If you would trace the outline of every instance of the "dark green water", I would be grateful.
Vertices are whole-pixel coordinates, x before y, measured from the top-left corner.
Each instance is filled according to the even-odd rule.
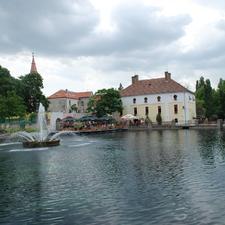
[[[85,136],[62,136],[62,145],[49,149],[44,148],[33,150],[25,149],[19,144],[0,144],[0,224],[83,224],[109,225],[158,224],[162,225],[187,224],[193,225],[206,224],[225,224],[225,132],[211,131],[178,130],[174,131],[128,132]]]

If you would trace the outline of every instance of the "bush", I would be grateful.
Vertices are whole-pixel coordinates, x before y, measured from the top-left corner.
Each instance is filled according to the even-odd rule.
[[[146,115],[145,122],[145,123],[147,126],[152,125],[152,123],[151,119],[147,116]]]
[[[160,113],[158,113],[156,117],[156,120],[159,126],[160,125],[162,124],[162,118]]]

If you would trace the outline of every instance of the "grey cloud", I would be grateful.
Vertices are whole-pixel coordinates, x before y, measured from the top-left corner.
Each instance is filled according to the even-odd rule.
[[[184,27],[191,22],[191,18],[187,15],[172,17],[159,16],[160,9],[145,6],[140,4],[138,5],[131,5],[127,6],[121,5],[113,12],[112,17],[113,24],[116,28],[110,35],[105,33],[97,34],[93,35],[81,41],[80,45],[75,47],[78,53],[82,54],[93,55],[105,55],[120,54],[124,55],[138,50],[148,51],[152,50],[161,46],[166,46],[176,41],[180,38],[185,34]]]
[[[180,63],[189,63],[191,68],[200,69],[210,69],[214,68],[219,69],[223,69],[224,67],[225,53],[224,55],[225,49],[225,38],[224,40],[225,32],[225,20],[220,20],[215,26],[214,33],[211,33],[209,37],[203,39],[202,43],[199,43],[197,47],[185,53],[179,52],[178,58]]]
[[[59,53],[61,54],[65,53],[68,47],[71,42],[79,42],[79,40],[93,30],[99,21],[98,15],[90,3],[86,0],[78,0],[74,1],[70,0],[65,1],[43,0],[35,1],[37,0],[2,0],[0,3],[0,13],[0,25],[1,29],[0,40],[0,52],[17,52],[23,50],[30,50],[35,49],[44,54],[55,54]]]
[[[87,0],[71,1],[73,0],[64,1],[44,0],[40,1],[32,0],[27,1],[25,0],[2,0],[0,3],[0,11],[5,12],[0,15],[0,25],[2,31],[0,35],[0,48],[1,52],[17,52],[23,50],[36,50],[42,54],[48,55],[69,56],[100,56],[117,54],[124,55],[139,50],[148,51],[152,51],[156,48],[169,45],[177,40],[184,35],[184,26],[191,22],[190,16],[185,16],[167,17],[158,15],[161,10],[140,4],[121,5],[116,8],[112,15],[112,21],[117,29],[111,33],[98,33],[95,29],[99,22],[98,14]]]

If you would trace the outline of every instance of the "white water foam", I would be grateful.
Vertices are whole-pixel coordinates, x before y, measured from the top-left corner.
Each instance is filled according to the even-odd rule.
[[[11,142],[9,143],[1,143],[0,146],[7,146],[12,145],[21,144],[21,142]]]
[[[10,152],[22,152],[37,151],[44,151],[49,149],[49,147],[44,147],[42,148],[34,148],[20,149],[14,149],[8,151]]]

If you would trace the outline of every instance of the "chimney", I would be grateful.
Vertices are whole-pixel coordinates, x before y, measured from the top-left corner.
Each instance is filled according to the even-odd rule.
[[[136,75],[132,76],[132,84],[136,83],[139,79],[139,75]]]
[[[170,74],[167,70],[165,73],[165,78],[166,80],[170,80],[171,78],[171,72]]]

